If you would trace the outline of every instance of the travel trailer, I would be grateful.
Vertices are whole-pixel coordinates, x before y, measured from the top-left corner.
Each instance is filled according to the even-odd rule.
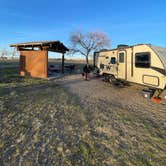
[[[98,68],[98,71],[99,75],[103,75],[105,79],[106,80],[110,82],[117,80],[121,82],[131,82],[143,85],[157,90],[162,91],[166,88],[166,48],[155,46],[148,44],[140,44],[132,46],[124,45],[119,45],[116,49],[108,50],[103,50],[94,53],[94,66]]]

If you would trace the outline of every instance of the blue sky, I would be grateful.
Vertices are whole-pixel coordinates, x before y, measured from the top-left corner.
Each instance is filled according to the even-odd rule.
[[[120,44],[128,44],[130,45],[140,43],[149,43],[162,46],[166,46],[166,0],[122,0],[59,0],[30,0],[26,1],[18,0],[0,0],[0,48],[7,48],[9,44],[13,43],[43,40],[60,40],[67,45],[69,44],[69,36],[71,32],[76,30],[89,31],[102,31],[107,33],[112,41],[111,47],[113,48]]]

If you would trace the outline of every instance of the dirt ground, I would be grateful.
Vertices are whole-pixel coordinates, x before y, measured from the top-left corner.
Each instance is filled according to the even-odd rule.
[[[90,81],[85,81],[82,76],[78,74],[79,75],[67,76],[61,80],[55,81],[61,84],[65,88],[67,92],[76,98],[78,103],[84,108],[88,110],[92,120],[91,130],[93,130],[96,132],[105,134],[110,138],[113,134],[115,137],[117,131],[120,133],[117,142],[120,142],[128,147],[131,146],[130,148],[121,147],[119,150],[125,152],[121,149],[129,150],[132,155],[134,148],[136,155],[140,150],[143,155],[142,162],[135,162],[134,166],[135,165],[160,165],[164,160],[163,155],[160,156],[160,151],[166,154],[166,150],[161,148],[158,142],[161,137],[160,144],[166,137],[166,101],[164,98],[160,104],[158,104],[153,102],[149,99],[144,98],[141,93],[143,88],[142,86],[134,84],[126,86],[122,88],[117,87],[113,85],[103,82],[103,78],[92,77]],[[126,163],[124,158],[124,162],[118,163],[115,162],[115,165],[129,165],[133,165],[130,161]],[[134,140],[139,144],[132,148],[133,140]],[[155,161],[155,157],[156,149],[159,153],[157,154],[159,158]],[[112,159],[106,163],[110,165],[114,163]],[[105,140],[104,142],[109,148],[110,143]],[[151,157],[147,160],[145,159],[149,153]],[[97,120],[100,124],[95,125]],[[164,142],[163,147],[166,147]],[[95,128],[94,126],[99,126]],[[159,149],[156,147],[160,147]],[[100,141],[103,142],[103,140]]]
[[[145,111],[149,112],[150,111],[157,115],[157,116],[162,115],[162,111],[164,114],[166,110],[166,100],[164,99],[162,100],[160,104],[155,103],[150,100],[143,97],[141,92],[144,87],[139,85],[133,84],[127,85],[121,88],[111,84],[103,82],[103,78],[99,77],[96,77],[92,75],[90,81],[84,81],[83,77],[81,75],[77,74],[78,75],[67,76],[61,80],[57,80],[57,81],[62,83],[70,93],[71,93],[78,96],[81,100],[81,102],[85,104],[86,107],[87,105],[92,103],[103,101],[107,102],[112,105],[115,106],[119,107],[123,109],[128,109],[132,110]]]
[[[166,102],[163,100],[161,104],[154,103],[149,100],[142,97],[141,92],[142,87],[134,85],[121,88],[109,85],[103,82],[101,78],[94,78],[89,81],[85,81],[80,74],[70,75],[60,79],[48,81],[39,79],[25,78],[17,76],[12,76],[16,71],[10,68],[4,72],[9,74],[5,76],[0,85],[0,165],[46,165],[69,166],[89,166],[93,165],[116,166],[163,166],[166,162],[166,146],[165,142],[166,138]],[[0,76],[3,78],[3,72]]]

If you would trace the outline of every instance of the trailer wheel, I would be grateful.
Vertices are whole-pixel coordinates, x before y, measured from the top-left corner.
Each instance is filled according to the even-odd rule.
[[[118,82],[118,86],[121,88],[123,88],[125,86],[123,82]]]
[[[109,82],[109,75],[105,74],[103,75],[104,77],[103,81],[108,82]]]
[[[109,76],[109,81],[108,79],[109,83],[114,84],[117,82],[116,78],[112,75]]]

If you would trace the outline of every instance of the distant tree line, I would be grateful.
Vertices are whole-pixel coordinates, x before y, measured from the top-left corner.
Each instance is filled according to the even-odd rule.
[[[8,59],[14,59],[18,57],[18,51],[15,49],[14,49],[11,51],[10,51],[6,49],[0,49],[0,60],[4,61]]]

